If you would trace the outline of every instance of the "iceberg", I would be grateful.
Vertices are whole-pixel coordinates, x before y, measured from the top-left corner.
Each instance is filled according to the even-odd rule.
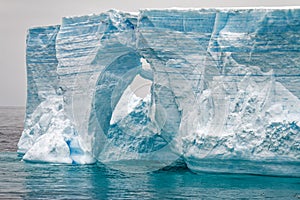
[[[134,172],[154,171],[178,163],[185,163],[188,168],[196,172],[206,171],[217,172],[264,174],[300,176],[300,170],[300,26],[300,8],[221,8],[219,9],[184,9],[142,10],[137,13],[128,13],[112,10],[99,14],[63,18],[61,25],[40,27],[29,29],[27,39],[27,103],[24,130],[18,144],[18,151],[25,161],[83,164],[101,162],[112,168]]]

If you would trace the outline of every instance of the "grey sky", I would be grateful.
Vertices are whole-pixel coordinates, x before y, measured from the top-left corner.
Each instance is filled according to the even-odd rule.
[[[113,8],[126,11],[137,11],[144,8],[158,8],[181,7],[227,7],[236,6],[240,7],[251,6],[300,6],[300,0],[243,0],[208,0],[204,1],[200,0],[104,0],[18,0],[0,0],[0,105],[19,105],[24,106],[26,103],[26,76],[25,53],[25,48],[26,32],[29,27],[53,24],[59,24],[62,16],[66,16],[81,15],[95,13],[99,13]]]

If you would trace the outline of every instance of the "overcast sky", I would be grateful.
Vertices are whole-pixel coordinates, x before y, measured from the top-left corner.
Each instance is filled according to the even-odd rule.
[[[181,7],[229,7],[233,6],[237,7],[254,6],[300,6],[300,0],[235,0],[179,0],[0,0],[0,105],[18,105],[25,106],[26,102],[26,76],[25,53],[25,48],[26,32],[29,27],[53,24],[59,24],[62,16],[68,16],[81,15],[95,13],[99,13],[113,8],[126,11],[137,11],[144,8],[158,8]]]

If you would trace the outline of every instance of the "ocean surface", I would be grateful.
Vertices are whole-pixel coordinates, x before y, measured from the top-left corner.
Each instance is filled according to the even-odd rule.
[[[0,199],[285,199],[289,200],[300,199],[300,178],[290,177],[263,176],[239,174],[227,174],[205,173],[197,174],[193,173],[187,169],[171,169],[141,174],[133,174],[125,173],[108,168],[102,164],[88,165],[74,165],[40,164],[27,163],[21,160],[16,153],[16,146],[22,130],[23,124],[23,120],[25,108],[21,107],[0,107]]]

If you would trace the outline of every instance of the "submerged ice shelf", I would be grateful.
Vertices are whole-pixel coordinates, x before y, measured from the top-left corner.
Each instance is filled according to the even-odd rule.
[[[135,165],[134,170],[155,170],[169,165],[181,158],[191,170],[200,171],[233,172],[300,176],[300,9],[285,8],[281,9],[259,9],[144,10],[135,15],[112,10],[98,15],[63,18],[61,25],[32,28],[28,31],[27,44],[27,71],[28,89],[25,127],[18,145],[18,152],[24,154],[23,159],[28,161],[87,164],[99,161],[112,167],[131,170],[130,166]]]

